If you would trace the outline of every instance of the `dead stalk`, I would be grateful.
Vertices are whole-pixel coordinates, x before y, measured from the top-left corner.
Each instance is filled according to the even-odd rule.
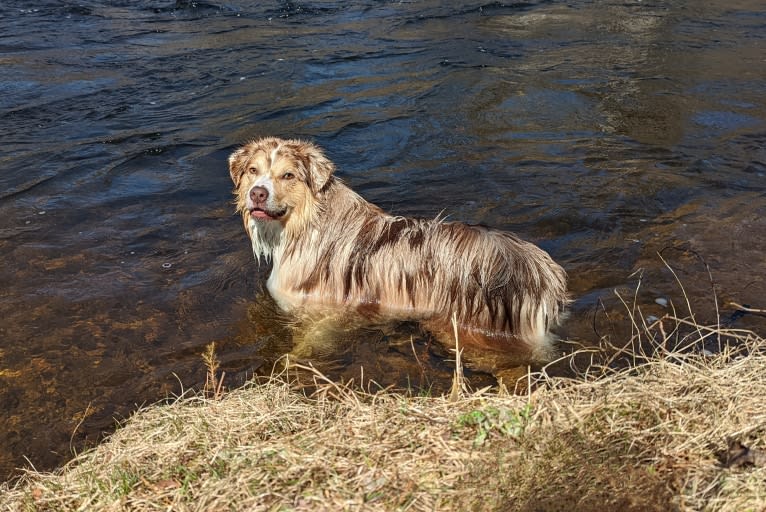
[[[220,400],[223,395],[223,384],[225,373],[224,371],[218,379],[217,373],[220,366],[220,362],[217,358],[215,351],[215,342],[211,342],[210,344],[206,345],[205,350],[202,355],[203,360],[207,369],[204,391],[206,396],[215,400]]]
[[[459,400],[465,387],[461,356],[462,354],[462,350],[459,345],[459,339],[457,321],[455,312],[453,313],[452,322],[455,340],[455,367],[453,375],[453,379],[449,399],[450,402],[455,402]]]

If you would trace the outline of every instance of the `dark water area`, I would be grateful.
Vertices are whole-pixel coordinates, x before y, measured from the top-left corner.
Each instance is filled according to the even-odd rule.
[[[230,387],[269,370],[291,341],[269,303],[257,292],[268,268],[256,264],[233,204],[226,160],[233,147],[261,134],[310,138],[324,147],[345,181],[371,201],[397,214],[449,218],[511,230],[547,249],[569,272],[574,304],[561,336],[587,346],[608,335],[618,342],[630,334],[628,315],[615,290],[647,315],[661,316],[669,310],[654,301],[664,297],[684,312],[685,297],[658,252],[676,272],[699,322],[716,323],[716,302],[723,322],[765,333],[766,319],[756,314],[738,315],[728,301],[766,309],[766,12],[756,0],[677,0],[549,2],[328,1],[324,2],[56,1],[25,2],[6,0],[0,4],[0,452],[0,479],[29,464],[49,470],[95,442],[138,407],[204,384],[205,370],[200,353],[214,340]],[[370,378],[383,385],[443,388],[452,366],[421,338],[402,343],[374,331],[356,335],[334,370],[337,378]]]

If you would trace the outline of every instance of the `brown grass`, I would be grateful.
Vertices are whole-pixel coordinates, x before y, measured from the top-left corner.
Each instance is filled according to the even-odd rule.
[[[575,379],[549,377],[544,370],[529,377],[530,391],[523,397],[490,390],[467,392],[463,382],[447,397],[412,397],[385,391],[372,394],[333,383],[315,372],[316,391],[310,396],[294,390],[287,374],[222,395],[215,393],[182,396],[174,404],[145,407],[99,447],[81,455],[54,473],[28,472],[17,484],[0,486],[0,511],[153,510],[501,510],[505,511],[674,510],[757,511],[766,509],[766,467],[723,467],[728,439],[734,439],[758,451],[766,445],[766,340],[750,332],[703,326],[671,315],[649,324],[636,314],[633,346],[609,351],[611,358],[598,361],[596,352]],[[713,336],[724,346],[720,353],[706,356],[699,348]],[[213,374],[210,388],[221,389]]]

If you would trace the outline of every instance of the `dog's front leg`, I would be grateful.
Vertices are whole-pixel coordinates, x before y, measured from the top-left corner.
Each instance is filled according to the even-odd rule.
[[[291,360],[298,362],[329,362],[339,358],[350,347],[349,332],[355,328],[353,320],[343,312],[323,315],[304,315],[293,325],[293,344],[289,355]]]

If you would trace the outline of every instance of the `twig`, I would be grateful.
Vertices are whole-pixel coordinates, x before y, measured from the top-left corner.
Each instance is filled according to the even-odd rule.
[[[762,314],[766,314],[766,310],[762,309],[751,308],[746,306],[744,306],[732,301],[731,301],[726,304],[729,306],[735,307],[737,309],[745,312],[752,313]]]

